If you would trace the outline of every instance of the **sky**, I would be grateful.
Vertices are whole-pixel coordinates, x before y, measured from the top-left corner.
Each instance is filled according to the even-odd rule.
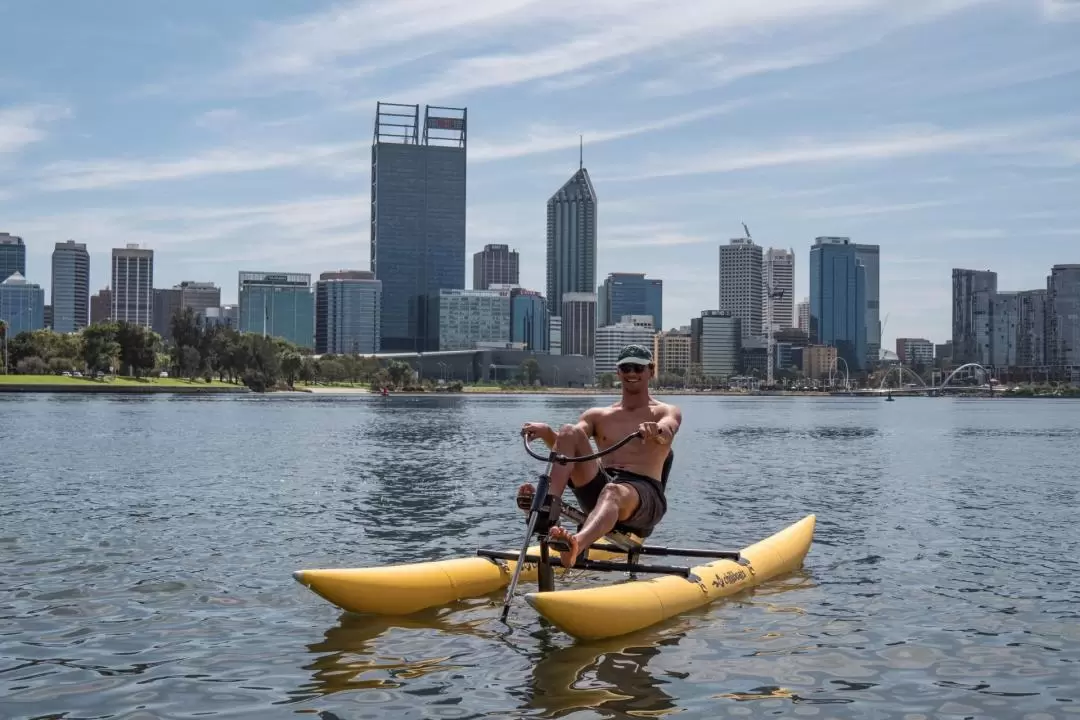
[[[664,281],[664,325],[676,327],[718,304],[718,247],[748,228],[757,244],[796,252],[796,301],[809,293],[808,253],[816,236],[839,235],[881,246],[881,314],[886,348],[898,337],[950,338],[951,268],[996,269],[1001,290],[1043,288],[1052,264],[1080,262],[1080,0],[731,0],[677,4],[639,0],[394,0],[383,2],[294,0],[68,3],[0,1],[0,225],[27,243],[28,279],[49,289],[52,245],[70,239],[89,244],[92,293],[109,284],[109,248],[135,243],[155,249],[155,287],[169,287],[185,279],[221,285],[223,303],[235,302],[240,270],[310,272],[369,268],[370,147],[377,101],[468,107],[467,286],[471,286],[471,255],[489,243],[506,243],[520,252],[522,286],[544,291],[547,199],[577,170],[579,135],[598,196],[598,283],[608,272],[643,272]]]

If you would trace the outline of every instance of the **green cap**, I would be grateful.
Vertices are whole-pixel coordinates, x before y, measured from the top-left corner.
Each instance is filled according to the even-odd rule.
[[[616,366],[620,366],[630,364],[647,365],[652,363],[652,352],[642,345],[632,344],[624,347],[619,354],[616,362]]]

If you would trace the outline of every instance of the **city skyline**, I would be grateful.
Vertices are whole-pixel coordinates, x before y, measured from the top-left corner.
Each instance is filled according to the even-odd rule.
[[[165,289],[187,279],[212,281],[223,289],[222,303],[235,304],[235,273],[243,267],[313,275],[338,267],[368,269],[370,120],[376,99],[470,107],[466,257],[495,242],[520,250],[522,287],[544,292],[544,201],[578,165],[579,134],[599,199],[597,279],[613,272],[644,272],[665,282],[664,325],[677,327],[716,304],[715,251],[747,223],[761,247],[793,248],[801,260],[816,236],[843,236],[880,247],[882,347],[892,348],[896,337],[950,338],[950,268],[994,269],[1004,288],[1042,288],[1048,267],[1077,261],[1080,209],[1076,207],[1080,99],[1068,91],[1080,72],[1072,47],[1080,14],[1076,4],[1051,1],[870,4],[860,11],[839,0],[708,9],[696,16],[668,18],[659,4],[602,4],[554,34],[526,29],[543,15],[540,6],[478,6],[453,16],[389,4],[377,38],[369,33],[375,12],[351,1],[294,14],[239,3],[210,16],[194,7],[174,7],[168,17],[106,8],[92,17],[56,23],[32,3],[11,8],[13,57],[29,58],[48,45],[57,65],[25,62],[0,77],[4,100],[0,109],[0,228],[27,243],[27,279],[51,293],[50,254],[56,242],[86,243],[91,256],[90,294],[108,285],[110,248],[136,242],[155,251],[155,286]],[[104,57],[94,51],[112,32],[154,39]],[[796,265],[795,302],[808,295],[808,276],[803,261]],[[499,51],[471,41],[493,32],[506,37]],[[61,72],[78,58],[79,73]]]

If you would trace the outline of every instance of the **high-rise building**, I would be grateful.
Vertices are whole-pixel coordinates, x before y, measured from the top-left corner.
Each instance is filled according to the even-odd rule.
[[[419,106],[379,102],[376,109],[371,172],[371,227],[370,236],[371,270],[382,284],[380,331],[382,352],[420,352],[439,348],[439,320],[429,316],[438,306],[441,289],[465,289],[466,178],[466,109],[426,106],[421,124]]]
[[[302,348],[314,348],[315,327],[314,297],[309,273],[273,273],[240,271],[239,276],[238,302],[239,332],[250,332],[283,339]]]
[[[547,290],[546,294],[552,313],[561,312],[564,295],[568,293],[583,293],[595,296],[596,283],[597,233],[597,196],[587,170],[581,165],[569,180],[547,200]],[[564,352],[568,346],[564,343]]]
[[[322,273],[315,286],[315,353],[320,354],[374,354],[380,351],[380,337],[379,326],[381,295],[381,281],[375,279],[371,271],[343,270]]]
[[[707,310],[701,312],[700,317],[691,319],[691,364],[698,369],[702,377],[718,379],[727,378],[737,374],[739,370],[743,333],[741,328],[742,320],[730,310]]]
[[[510,342],[523,344],[526,350],[537,353],[547,353],[549,349],[549,325],[547,303],[543,295],[537,292],[514,287],[511,291],[511,327]]]
[[[617,322],[596,328],[594,372],[596,377],[616,372],[616,361],[621,350],[628,344],[637,344],[647,347],[651,344],[655,332],[652,317],[648,315],[638,316],[629,315],[619,318]]]
[[[593,358],[595,349],[596,313],[596,293],[568,292],[562,295],[561,316],[561,355],[581,355]]]
[[[868,363],[873,364],[879,362],[881,346],[880,297],[880,249],[879,245],[855,243],[856,259],[865,267],[866,283],[866,350]]]
[[[112,290],[107,287],[102,289],[90,298],[90,323],[92,324],[108,322],[111,318],[112,308]]]
[[[817,237],[811,249],[809,261],[810,275],[810,308],[811,342],[837,348],[837,356],[843,359],[850,374],[864,369],[867,361],[866,338],[866,271],[856,254],[856,246],[846,237]]]
[[[655,330],[663,329],[662,307],[663,280],[646,278],[644,273],[610,273],[597,290],[598,327],[618,323],[623,316],[636,315],[652,315]]]
[[[743,339],[760,336],[762,332],[763,270],[763,249],[748,238],[736,238],[719,247],[719,310],[730,312],[732,316],[739,319]]]
[[[653,352],[657,374],[673,374],[684,375],[688,372],[691,361],[691,337],[689,327],[656,332],[653,338]]]
[[[769,316],[768,307],[772,305],[772,329],[766,327],[766,334],[794,327],[794,295],[795,255],[793,250],[771,248],[764,253],[763,278],[763,297],[762,322],[766,323]]]
[[[810,330],[810,305],[809,298],[805,298],[802,302],[798,303],[797,308],[797,329],[802,331],[809,336]]]
[[[45,325],[45,312],[44,291],[39,285],[29,283],[20,273],[15,272],[0,282],[0,319],[5,321],[7,328],[6,332],[9,339],[13,338],[22,332],[43,329]]]
[[[479,344],[504,345],[510,343],[511,321],[510,289],[490,289],[486,290],[464,289],[442,289],[439,294],[437,314],[439,326],[439,350],[462,350],[475,349]]]
[[[111,305],[111,320],[119,322],[125,322],[151,328],[153,320],[153,310],[154,290],[153,285],[154,263],[154,251],[150,249],[140,248],[138,244],[127,244],[125,248],[112,248],[111,284],[112,288]]]
[[[25,279],[26,271],[26,249],[22,238],[0,231],[0,283],[14,273],[20,273]]]
[[[52,309],[52,327],[55,332],[62,333],[77,332],[88,325],[90,305],[89,278],[90,257],[85,244],[69,240],[65,242],[56,242],[52,256],[51,303]]]
[[[155,288],[153,292],[153,308],[152,329],[162,337],[166,343],[172,343],[172,318],[181,308],[181,290],[177,287],[172,288]]]
[[[997,292],[997,272],[953,268],[952,273],[952,342],[953,362],[957,365],[973,362],[989,365],[992,352],[992,311],[993,299]]]
[[[548,352],[552,355],[562,355],[562,317],[554,314],[549,311],[548,318]]]
[[[473,257],[473,289],[487,289],[493,284],[504,284],[515,285],[519,284],[519,253],[509,249],[508,245],[502,244],[486,244],[482,251],[475,253]]]
[[[1057,367],[1072,367],[1071,376],[1080,379],[1080,264],[1059,264],[1053,266],[1047,280],[1047,363]]]

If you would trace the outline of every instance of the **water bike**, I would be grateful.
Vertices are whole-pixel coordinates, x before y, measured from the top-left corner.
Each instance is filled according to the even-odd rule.
[[[581,526],[588,516],[583,511],[548,493],[552,465],[596,460],[643,435],[636,431],[608,448],[586,456],[568,457],[551,449],[546,456],[533,451],[526,437],[524,444],[527,454],[548,463],[547,470],[539,476],[531,501],[518,501],[528,514],[522,548],[510,551],[478,548],[475,556],[377,567],[299,570],[293,573],[295,579],[321,597],[347,612],[402,615],[504,590],[501,617],[506,621],[519,583],[536,583],[536,591],[524,594],[525,601],[546,620],[575,639],[595,639],[618,636],[645,628],[678,614],[750,588],[800,567],[812,543],[817,516],[810,514],[774,534],[738,551],[663,547],[653,545],[618,525],[600,540],[581,551],[573,567],[565,568],[550,553],[566,547],[548,538],[548,532],[563,519]],[[604,586],[558,589],[555,581],[571,570],[626,574],[623,581]],[[711,562],[690,567],[642,563],[642,556],[710,558]],[[669,452],[661,481],[665,489],[673,458]],[[653,575],[641,580],[637,575]]]

